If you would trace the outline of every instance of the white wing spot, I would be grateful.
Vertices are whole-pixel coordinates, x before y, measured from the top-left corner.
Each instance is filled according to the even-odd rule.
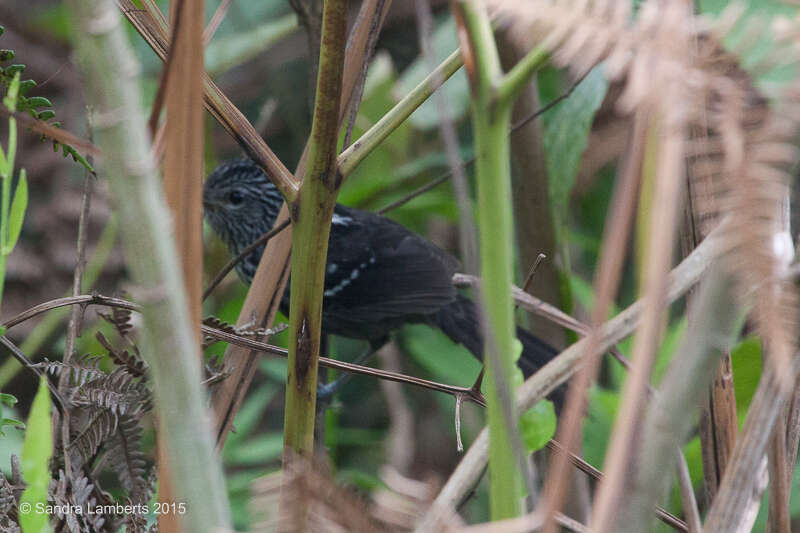
[[[332,218],[332,224],[337,225],[347,226],[352,220],[352,218],[350,217],[343,216],[336,214],[334,214]]]

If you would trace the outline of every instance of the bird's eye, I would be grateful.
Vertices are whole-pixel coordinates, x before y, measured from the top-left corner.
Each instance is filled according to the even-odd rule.
[[[229,194],[229,195],[228,199],[231,204],[235,206],[239,206],[243,203],[244,199],[243,195],[239,192],[238,191],[234,191]]]

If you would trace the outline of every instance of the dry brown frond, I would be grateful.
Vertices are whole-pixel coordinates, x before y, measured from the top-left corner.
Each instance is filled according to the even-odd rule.
[[[252,498],[250,504],[254,519],[253,532],[304,532],[309,531],[331,533],[355,533],[381,531],[387,531],[371,519],[365,503],[343,488],[338,486],[310,463],[302,458],[294,457],[284,461],[283,470],[256,480],[252,485]],[[280,505],[288,501],[288,505]]]

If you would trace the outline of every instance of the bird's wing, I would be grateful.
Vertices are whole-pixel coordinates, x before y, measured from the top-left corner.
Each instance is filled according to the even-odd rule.
[[[458,265],[456,260],[426,240],[391,220],[358,210],[337,206],[331,229],[323,305],[327,312],[347,312],[350,319],[372,322],[383,319],[411,315],[425,315],[433,313],[454,300],[456,294],[451,279]]]

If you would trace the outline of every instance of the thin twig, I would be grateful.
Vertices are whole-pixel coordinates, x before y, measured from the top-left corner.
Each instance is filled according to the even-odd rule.
[[[207,46],[213,37],[226,15],[230,6],[232,0],[221,0],[221,1],[203,33],[203,38],[204,46]]]
[[[60,143],[69,145],[81,151],[90,156],[97,157],[102,154],[101,150],[91,142],[84,139],[66,130],[51,125],[41,120],[32,118],[29,114],[20,112],[13,112],[9,110],[4,106],[0,106],[0,116],[8,117],[12,117],[19,121],[21,125],[44,136],[52,139]]]
[[[686,516],[687,530],[690,533],[701,533],[702,529],[702,523],[697,502],[691,480],[690,473],[686,459],[681,449],[677,448],[676,452],[677,472],[678,485],[680,490],[684,515]]]
[[[227,263],[220,271],[205,290],[202,297],[204,301],[210,294],[214,290],[230,271],[234,269],[236,265],[251,253],[261,246],[266,244],[272,237],[276,235],[290,225],[290,219],[286,219],[271,230],[260,237]]]
[[[86,264],[86,249],[89,213],[91,204],[92,186],[93,175],[86,169],[84,175],[84,179],[81,208],[79,218],[76,251],[76,263],[73,275],[72,295],[76,296],[82,293],[82,282]],[[63,362],[67,364],[72,360],[76,338],[80,333],[84,307],[79,306],[73,306],[66,334]],[[70,439],[70,411],[66,408],[63,413],[60,426],[64,460],[64,470],[68,481],[72,478],[71,455],[69,451]],[[65,395],[69,382],[69,373],[65,372],[60,375],[58,383],[58,390]],[[89,138],[92,142],[92,113],[89,109]],[[89,164],[94,162],[89,158]]]
[[[44,373],[37,367],[33,363],[6,335],[0,337],[0,344],[4,345],[11,353],[14,358],[18,361],[26,368],[34,372],[39,378],[46,377]],[[60,407],[62,416],[68,410],[69,402],[65,400],[57,388],[46,378],[47,385],[51,393],[56,400]]]
[[[370,26],[360,69],[351,94],[347,102],[346,108],[342,111],[347,117],[347,123],[344,141],[342,145],[343,149],[350,145],[352,133],[359,106],[361,101],[369,63],[375,49],[383,20],[385,0],[363,1],[347,43],[347,49],[356,37],[358,25],[363,24],[371,10],[372,14],[369,22]]]
[[[536,272],[539,266],[546,257],[546,254],[540,253],[531,267],[522,287],[522,291],[527,292],[532,282]]]
[[[159,83],[151,109],[151,111],[148,121],[148,129],[151,139],[155,139],[159,119],[165,102],[169,80],[171,74],[174,55],[175,46],[170,46],[163,65]],[[178,4],[174,6],[175,15],[174,17],[175,23],[172,27],[169,43],[175,43],[180,27],[183,18],[182,13],[186,2],[183,0],[176,0]]]
[[[398,373],[377,369],[324,357],[320,357],[320,365],[340,371],[376,377],[382,379],[408,384],[453,395],[457,395],[485,407],[485,401],[480,392],[472,387],[462,387],[444,384]],[[23,322],[48,311],[67,306],[80,306],[97,305],[120,308],[141,313],[141,306],[123,299],[94,294],[60,298],[41,303],[18,314],[1,325],[9,329]],[[206,325],[200,325],[202,334],[220,341],[276,356],[288,357],[288,350],[241,335]],[[32,363],[23,355],[17,358],[26,366],[31,367]]]

